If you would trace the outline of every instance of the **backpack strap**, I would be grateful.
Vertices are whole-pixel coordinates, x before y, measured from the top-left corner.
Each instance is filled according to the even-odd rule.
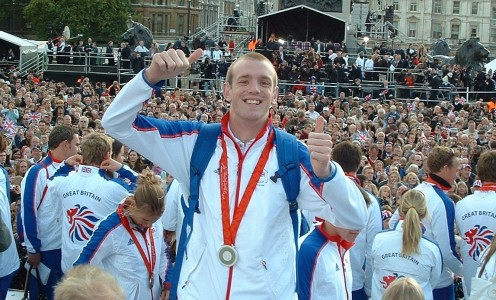
[[[188,208],[182,205],[184,216],[178,247],[176,259],[171,281],[172,284],[169,298],[173,300],[177,299],[177,292],[181,269],[185,253],[187,259],[186,247],[193,231],[193,227],[194,213],[201,213],[199,209],[199,188],[201,179],[208,164],[216,148],[218,137],[221,132],[221,128],[219,123],[213,124],[205,124],[201,126],[198,135],[192,154],[190,164],[190,194],[188,200]]]
[[[296,199],[300,191],[300,184],[299,184],[301,175],[299,166],[298,143],[295,136],[281,130],[275,128],[275,134],[276,140],[279,169],[271,179],[275,183],[279,177],[281,178],[283,185],[289,204],[290,215],[292,220],[294,234],[295,244],[297,247],[299,235],[298,206]]]
[[[298,252],[298,242],[300,230],[298,214],[298,205],[297,200],[300,190],[300,183],[301,173],[299,165],[298,142],[295,136],[275,128],[276,146],[279,169],[270,179],[274,182],[276,182],[278,178],[281,178],[283,185],[289,204],[289,208],[293,229],[295,248]],[[295,260],[296,262],[297,255],[295,255]],[[296,291],[298,290],[298,286],[296,286]]]

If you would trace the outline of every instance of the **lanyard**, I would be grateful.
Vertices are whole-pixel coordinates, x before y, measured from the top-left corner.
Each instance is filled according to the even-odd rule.
[[[144,262],[148,272],[150,283],[150,288],[152,288],[153,282],[153,271],[155,267],[156,261],[156,256],[153,235],[151,228],[148,228],[149,237],[151,246],[151,262],[147,257],[142,247],[130,226],[128,219],[124,216],[123,211],[123,205],[121,204],[118,208],[117,212],[122,223],[124,227],[130,235],[140,254]],[[147,254],[149,253],[148,248],[146,236],[147,235],[142,233],[147,249]]]
[[[492,182],[486,182],[477,190],[482,191],[496,191],[496,183]]]
[[[274,131],[271,131],[270,135],[247,186],[245,191],[239,204],[234,211],[232,222],[230,222],[229,194],[228,171],[228,166],[227,147],[223,134],[221,139],[223,152],[220,161],[220,182],[221,204],[222,215],[223,235],[225,245],[234,245],[236,235],[243,217],[256,187],[261,176],[264,168],[268,160],[269,154],[273,145]]]

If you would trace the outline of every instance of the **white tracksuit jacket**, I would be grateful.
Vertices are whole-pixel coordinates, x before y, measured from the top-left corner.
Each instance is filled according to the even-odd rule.
[[[137,177],[123,168],[119,169],[119,174],[130,180],[133,184],[128,184],[119,178],[108,178],[103,170],[96,167],[85,165],[79,165],[77,172],[72,172],[72,167],[64,166],[58,169],[54,176],[48,184],[48,191],[54,199],[58,199],[61,203],[61,210],[58,212],[62,221],[62,257],[61,266],[64,273],[71,268],[74,262],[83,248],[90,238],[98,222],[112,212],[116,210],[120,201],[130,194],[135,187]]]
[[[137,230],[135,226],[131,225],[138,240],[149,261],[151,254],[151,244],[149,238],[149,230],[152,230],[154,240],[156,265],[153,270],[154,278],[153,289],[150,289],[148,271],[136,245],[128,232],[121,222],[118,213],[114,211],[99,223],[94,233],[91,238],[85,246],[73,266],[81,264],[89,264],[99,266],[115,276],[123,289],[128,300],[159,300],[163,282],[168,282],[168,276],[171,264],[168,255],[168,249],[165,243],[163,235],[163,228],[160,221],[155,222],[143,235]]]
[[[16,243],[13,234],[10,209],[10,183],[9,178],[7,173],[3,167],[0,167],[0,213],[2,217],[3,222],[5,222],[6,226],[9,230],[9,233],[11,238],[11,242],[8,248],[4,251],[0,253],[0,278],[11,274],[19,269],[19,257],[17,251]]]
[[[55,161],[49,153],[43,160],[32,167],[26,173],[21,183],[21,205],[20,209],[24,235],[24,239],[28,252],[33,253],[58,249],[61,249],[61,216],[55,212],[61,211],[61,202],[54,198],[47,192],[49,179],[64,162]]]
[[[440,187],[428,182],[424,182],[414,188],[423,192],[426,198],[429,215],[421,221],[425,228],[424,235],[430,239],[437,243],[442,253],[444,269],[440,279],[435,289],[447,287],[453,283],[454,274],[463,275],[463,266],[456,252],[456,247],[454,231],[455,213],[454,203]],[[397,210],[390,221],[390,228],[394,228],[398,218]]]
[[[288,203],[281,179],[274,182],[269,179],[279,168],[275,146],[269,153],[269,158],[237,232],[235,244],[239,258],[230,276],[229,268],[222,265],[217,256],[219,248],[224,244],[222,225],[218,168],[222,150],[220,139],[201,180],[199,206],[200,213],[194,214],[194,229],[188,245],[179,281],[178,295],[179,299],[267,299],[292,299],[295,291],[295,246]],[[189,195],[190,159],[201,122],[168,121],[145,117],[138,114],[144,101],[148,100],[152,93],[152,88],[145,82],[142,71],[125,86],[107,110],[102,120],[103,126],[110,135],[134,149],[169,173],[180,182],[185,184],[185,200]],[[313,174],[307,148],[300,144],[300,161],[301,177],[298,201],[300,208],[310,210],[327,220],[334,220],[336,214],[346,218],[346,210],[358,209],[366,213],[366,208],[361,195],[355,184],[349,181],[340,167],[332,162],[331,176],[323,181]],[[236,201],[236,193],[243,194],[264,147],[272,127],[268,121],[264,136],[253,142],[242,158],[238,156],[237,140],[224,133],[228,154],[230,214],[232,218]],[[227,128],[228,114],[222,121]],[[225,294],[230,284],[230,295]]]
[[[461,253],[464,270],[463,274],[466,287],[466,291],[470,291],[472,277],[476,275],[476,271],[478,266],[478,261],[483,250],[490,246],[492,240],[496,232],[496,192],[492,191],[475,191],[473,195],[469,195],[459,202],[457,204],[455,208],[455,217],[457,226],[461,237],[464,241],[461,244]]]
[[[348,248],[354,244],[344,241],[334,241],[322,228],[322,224],[317,224],[311,232],[300,239],[300,247],[297,260],[298,266],[297,283],[298,281],[298,300],[323,300],[327,299],[340,300],[351,300],[352,294],[351,286],[353,281]]]
[[[373,242],[376,234],[382,231],[382,217],[380,207],[377,200],[374,196],[369,195],[372,202],[367,209],[368,211],[368,217],[367,226],[360,232],[355,241],[354,245],[350,250],[351,265],[353,276],[353,280],[352,291],[359,290],[364,287],[366,294],[370,296],[371,290],[372,269],[370,264],[371,262],[370,256]]]
[[[437,283],[441,275],[442,267],[442,261],[441,252],[438,246],[433,242],[425,238],[421,238],[419,245],[419,254],[402,255],[401,251],[402,247],[403,221],[399,221],[397,225],[396,229],[381,232],[376,235],[372,249],[372,264],[373,272],[371,300],[381,300],[385,290],[395,279],[402,277],[410,277],[416,280],[422,288],[426,300],[432,300],[433,296],[432,292],[433,288]]]

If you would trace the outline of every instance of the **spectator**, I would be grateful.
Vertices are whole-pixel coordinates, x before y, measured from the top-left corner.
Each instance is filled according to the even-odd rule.
[[[121,66],[122,69],[130,69],[130,60],[132,52],[129,46],[126,42],[121,42],[121,46],[118,51],[119,51],[120,54]]]

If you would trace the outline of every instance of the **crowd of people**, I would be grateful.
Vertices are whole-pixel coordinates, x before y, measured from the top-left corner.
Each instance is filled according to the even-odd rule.
[[[93,82],[86,76],[73,85],[44,79],[42,74],[31,73],[21,79],[5,72],[0,80],[1,115],[0,164],[5,173],[0,190],[1,220],[10,231],[12,241],[0,255],[0,299],[4,298],[11,281],[14,288],[24,288],[24,276],[18,258],[41,270],[40,264],[51,270],[41,288],[50,299],[57,281],[77,264],[97,265],[117,278],[127,299],[167,299],[170,290],[181,298],[233,299],[271,295],[278,299],[291,299],[297,286],[299,299],[318,299],[332,295],[337,299],[386,299],[395,286],[418,287],[426,299],[454,299],[457,280],[463,276],[466,295],[470,290],[470,279],[478,274],[488,280],[494,276],[496,212],[494,170],[496,166],[496,96],[468,102],[460,95],[433,103],[414,96],[403,101],[386,93],[388,82],[368,99],[347,88],[333,97],[315,87],[331,74],[328,69],[342,68],[348,80],[367,79],[367,69],[356,64],[348,66],[344,48],[327,51],[332,67],[322,64],[325,49],[318,48],[286,55],[283,48],[270,52],[269,59],[257,53],[245,54],[228,65],[220,78],[226,81],[222,88],[203,91],[197,86],[162,89],[165,81],[184,74],[199,61],[210,63],[214,51],[196,50],[187,57],[178,49],[154,54],[150,65],[123,88],[116,82]],[[164,188],[177,183],[178,195],[189,194],[190,176],[189,162],[196,138],[203,125],[221,123],[217,149],[201,180],[199,205],[189,232],[181,273],[171,277],[171,261],[165,241],[172,245],[172,232],[181,233],[181,200],[166,197],[176,208],[164,204]],[[302,177],[298,204],[309,225],[317,222],[312,232],[300,238],[301,250],[295,250],[284,185],[272,173],[280,172],[273,139],[273,128],[281,129],[302,141],[298,149]],[[30,275],[29,288],[33,296],[41,289],[34,275]],[[280,94],[277,77],[296,84]],[[426,65],[437,76],[458,70]],[[165,210],[176,210],[176,220],[159,220]],[[227,266],[220,252],[225,250],[237,260]],[[298,77],[285,77],[284,68],[295,69]],[[259,178],[250,178],[255,169],[264,169]],[[378,233],[389,227],[395,231]],[[436,243],[422,238],[424,234]]]

